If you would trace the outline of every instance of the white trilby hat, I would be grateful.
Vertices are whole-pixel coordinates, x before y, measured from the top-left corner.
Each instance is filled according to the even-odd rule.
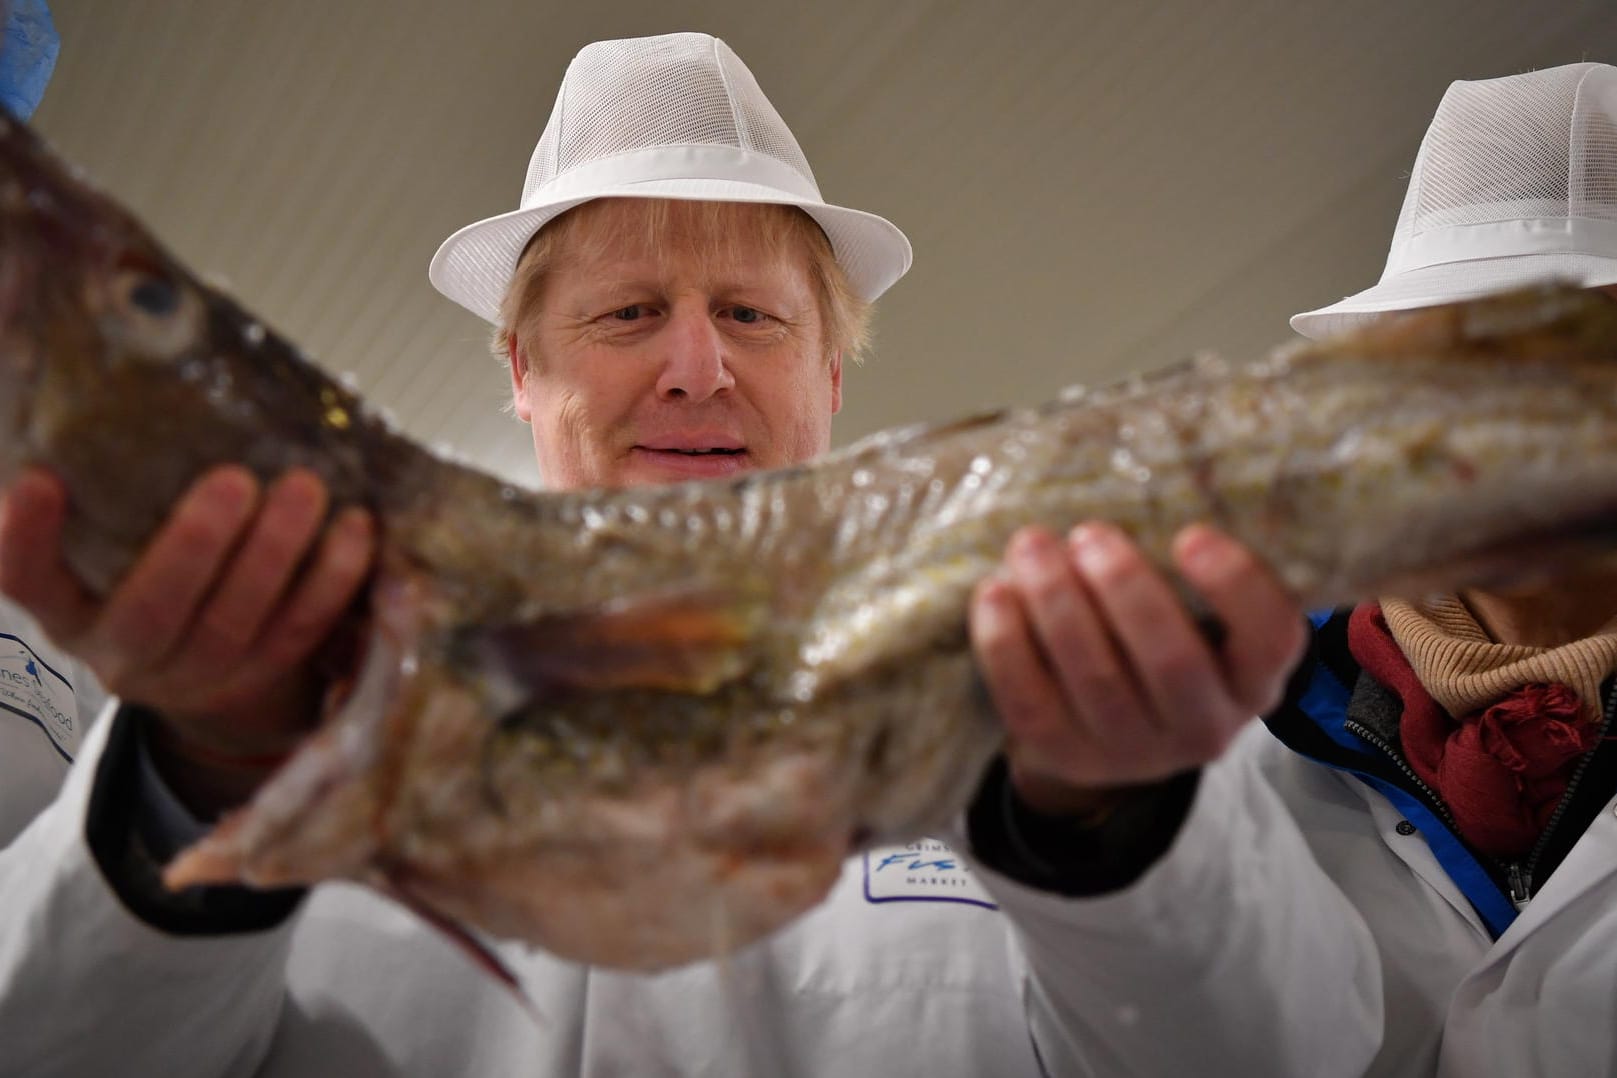
[[[1331,305],[1292,316],[1291,327],[1308,337],[1321,337],[1348,330],[1380,313],[1454,302],[1552,277],[1591,287],[1617,283],[1617,68],[1600,63],[1580,63],[1502,78],[1454,82],[1448,87],[1420,147],[1382,277],[1376,285]]]
[[[911,246],[901,230],[880,216],[825,203],[798,143],[740,58],[722,41],[705,34],[679,33],[662,36],[597,42],[582,48],[567,69],[551,114],[530,161],[519,209],[468,225],[447,238],[430,262],[429,279],[443,294],[492,323],[499,323],[499,308],[523,248],[540,228],[567,210],[599,197],[626,197],[783,204],[800,207],[821,225],[856,295],[873,301],[910,268]]]

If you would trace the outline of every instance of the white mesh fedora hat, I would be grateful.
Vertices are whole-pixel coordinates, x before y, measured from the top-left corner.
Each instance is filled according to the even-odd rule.
[[[1590,287],[1617,283],[1617,68],[1600,63],[1580,63],[1501,78],[1453,82],[1446,92],[1419,149],[1383,274],[1376,285],[1331,305],[1292,316],[1291,327],[1308,337],[1320,337],[1347,330],[1381,313],[1453,302],[1550,278],[1564,279]]]
[[[538,230],[565,211],[595,198],[622,197],[770,203],[799,206],[820,224],[856,295],[872,301],[902,276],[911,264],[911,244],[897,227],[877,215],[825,203],[797,141],[738,56],[722,41],[705,34],[682,33],[653,37],[596,42],[582,49],[567,68],[552,112],[532,156],[518,209],[468,225],[447,238],[430,263],[429,280],[447,297],[496,324],[500,305],[522,249]]]

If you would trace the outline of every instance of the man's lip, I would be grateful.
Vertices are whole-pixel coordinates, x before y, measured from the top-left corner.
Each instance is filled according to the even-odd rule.
[[[731,453],[745,452],[745,445],[738,440],[721,437],[694,437],[662,440],[635,445],[637,449],[653,452],[690,453],[716,450]]]
[[[697,449],[678,447],[635,445],[634,450],[635,455],[643,455],[658,458],[698,461],[710,460],[717,461],[727,460],[736,461],[746,459],[749,455],[744,448],[704,446]]]
[[[745,450],[716,453],[698,453],[641,446],[636,446],[633,455],[642,465],[652,467],[661,479],[712,478],[729,476],[751,469],[750,457]]]

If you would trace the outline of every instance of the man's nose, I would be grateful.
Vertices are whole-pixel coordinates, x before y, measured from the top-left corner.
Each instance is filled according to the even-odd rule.
[[[731,389],[735,384],[726,353],[726,343],[709,310],[692,308],[674,310],[662,339],[665,346],[657,388],[658,395],[664,399],[680,399],[699,402]]]

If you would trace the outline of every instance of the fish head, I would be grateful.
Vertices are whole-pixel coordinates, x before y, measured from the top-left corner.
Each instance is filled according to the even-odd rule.
[[[25,464],[45,465],[66,483],[78,551],[68,550],[82,577],[98,590],[127,565],[178,496],[211,464],[234,460],[267,477],[311,459],[330,458],[332,436],[342,437],[358,416],[358,402],[224,294],[197,279],[125,210],[60,161],[25,123],[0,115],[0,483]]]
[[[121,372],[170,362],[199,345],[205,304],[168,258],[127,215],[63,169],[29,127],[9,117],[0,117],[0,410],[0,430],[8,457],[26,457],[82,403],[128,384]]]

